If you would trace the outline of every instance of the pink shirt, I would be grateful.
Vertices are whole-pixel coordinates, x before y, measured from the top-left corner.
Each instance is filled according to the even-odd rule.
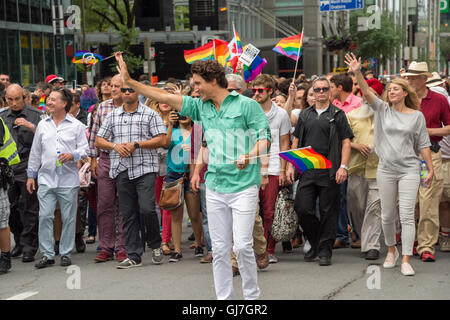
[[[342,104],[339,99],[335,99],[333,102],[333,106],[334,105],[345,112],[345,114],[361,106],[362,102],[362,98],[355,96],[352,92]]]

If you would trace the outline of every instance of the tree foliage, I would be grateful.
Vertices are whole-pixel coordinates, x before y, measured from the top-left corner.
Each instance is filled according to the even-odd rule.
[[[138,69],[143,67],[144,59],[140,56],[135,56],[130,50],[131,44],[136,43],[139,37],[139,33],[137,29],[133,28],[129,29],[125,26],[120,26],[119,34],[120,36],[120,42],[113,48],[113,52],[122,51],[124,60],[130,73],[134,73]],[[113,72],[117,71],[116,70],[116,64],[114,63],[110,65]]]
[[[350,33],[356,44],[355,52],[357,56],[361,56],[363,59],[374,58],[384,63],[387,58],[393,57],[401,45],[405,40],[405,29],[395,25],[388,15],[381,15],[381,23],[379,29],[373,29],[366,31],[357,31],[358,22],[358,17],[368,16],[362,12],[356,12],[351,16]]]

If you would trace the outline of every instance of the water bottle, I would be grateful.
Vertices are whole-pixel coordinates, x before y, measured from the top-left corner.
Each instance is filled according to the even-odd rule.
[[[57,175],[61,175],[62,173],[62,164],[58,157],[61,153],[60,151],[57,151],[56,168],[56,173]]]
[[[425,185],[425,181],[428,175],[428,169],[425,161],[422,161],[420,167],[420,185],[423,187],[427,188],[429,187],[426,183]]]

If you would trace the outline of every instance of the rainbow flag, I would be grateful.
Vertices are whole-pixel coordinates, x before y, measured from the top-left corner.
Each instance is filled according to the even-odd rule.
[[[290,37],[284,38],[271,50],[286,56],[296,61],[300,58],[301,54],[301,50],[303,43],[303,30],[302,33],[298,35]]]
[[[328,169],[332,167],[332,163],[327,159],[323,156],[317,153],[310,147],[307,148],[287,151],[279,153],[280,157],[294,165],[295,168],[300,172],[304,172],[310,169]]]
[[[44,112],[46,110],[45,106],[45,102],[46,96],[47,95],[43,94],[40,99],[39,104],[39,105],[38,109]]]
[[[245,66],[247,65],[243,64],[244,68],[244,80],[247,82],[253,81],[258,75],[260,75],[263,69],[267,63],[266,59],[258,56],[256,56],[256,57],[250,66]]]
[[[90,65],[94,65],[99,62],[105,59],[105,57],[101,55],[87,51],[77,51],[74,56],[72,60],[73,63],[79,64]]]
[[[208,60],[217,60],[220,64],[224,66],[229,58],[228,42],[218,39],[214,39],[213,41],[209,42],[202,46],[198,48],[190,50],[184,50],[184,56],[185,60],[189,65],[197,61]]]

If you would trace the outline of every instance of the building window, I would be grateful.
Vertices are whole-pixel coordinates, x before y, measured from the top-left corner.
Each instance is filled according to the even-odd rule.
[[[21,83],[20,70],[20,52],[19,39],[19,35],[18,31],[14,30],[8,30],[7,34],[8,40],[7,39],[8,47],[8,51],[9,59],[8,63],[9,69],[9,73],[11,82]]]
[[[30,33],[26,32],[22,32],[20,36],[21,45],[22,65],[22,81],[24,88],[32,83],[32,66],[31,47],[30,42],[31,44],[31,37]]]
[[[0,45],[0,72],[3,72],[8,73],[8,64],[7,45],[7,31],[4,29],[0,29],[0,43],[3,45]]]
[[[34,83],[45,80],[44,79],[44,63],[43,58],[42,43],[41,34],[39,33],[33,33],[32,36],[32,42],[34,65],[33,63]]]
[[[0,20],[5,20],[5,5],[3,0],[0,0]]]
[[[43,37],[44,52],[45,66],[45,75],[47,75],[55,73],[55,63],[54,59],[53,42],[53,35],[49,34],[44,34]]]
[[[42,23],[45,25],[52,25],[52,17],[51,4],[51,0],[42,0]]]
[[[208,16],[213,16],[215,13],[215,0],[198,0],[196,1],[195,1],[192,7],[191,7],[193,11],[193,16],[203,17]]]
[[[6,0],[6,20],[9,21],[13,22],[17,22],[17,5],[15,0]]]
[[[41,24],[41,18],[40,1],[38,0],[32,0],[30,1],[31,11],[31,23],[36,24]]]
[[[19,19],[21,23],[30,23],[30,14],[29,9],[28,0],[18,0],[19,10]]]

